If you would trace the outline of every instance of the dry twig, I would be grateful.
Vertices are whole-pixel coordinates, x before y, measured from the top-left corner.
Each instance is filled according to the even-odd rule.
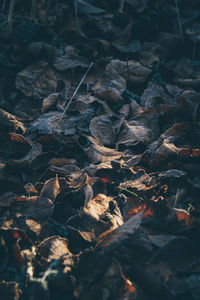
[[[92,62],[88,68],[86,72],[82,78],[73,94],[68,103],[65,109],[60,118],[61,121],[63,117],[66,112],[72,101],[76,95],[79,89],[86,77],[90,70],[94,64],[94,62]]]
[[[8,37],[12,34],[13,22],[13,15],[15,3],[15,0],[10,0],[10,4],[9,9],[8,18],[7,33],[7,37]]]
[[[175,0],[176,10],[178,22],[180,34],[182,39],[182,41],[184,41],[184,37],[183,32],[181,20],[179,7],[178,4],[178,0]]]

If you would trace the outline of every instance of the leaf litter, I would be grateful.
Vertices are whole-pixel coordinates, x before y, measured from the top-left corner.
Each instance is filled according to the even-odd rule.
[[[1,299],[81,299],[121,300],[175,299],[199,299],[200,291],[200,251],[199,234],[200,212],[199,196],[200,188],[200,163],[199,42],[199,1],[128,1],[70,1],[66,3],[59,1],[32,1],[31,7],[4,2],[1,17],[5,24],[9,11],[9,23],[5,36],[4,27],[0,28],[0,35],[2,52],[0,59],[3,74],[0,78],[0,245],[2,263],[0,269],[0,285]],[[13,8],[17,15],[11,23]],[[30,20],[23,17],[31,14]]]

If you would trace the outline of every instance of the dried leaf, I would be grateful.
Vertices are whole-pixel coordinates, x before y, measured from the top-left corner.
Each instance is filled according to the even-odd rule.
[[[31,149],[27,154],[26,156],[20,159],[16,160],[12,159],[13,160],[8,160],[7,164],[10,166],[16,166],[23,167],[27,165],[32,163],[32,161],[36,159],[42,152],[42,146],[39,144],[33,144]]]
[[[42,112],[46,112],[52,108],[52,107],[56,105],[57,102],[59,97],[59,93],[54,93],[52,94],[51,94],[46,98],[43,100],[42,111]]]
[[[153,261],[155,263],[159,261],[172,266],[174,268],[179,268],[184,269],[188,271],[189,266],[190,266],[195,262],[196,262],[199,256],[199,249],[195,243],[191,240],[187,238],[183,237],[178,237],[175,239],[173,239],[164,245],[157,253]]]
[[[55,178],[52,178],[45,182],[44,187],[42,189],[40,193],[40,197],[48,198],[54,202],[55,202],[55,200],[60,191],[60,186],[57,175]]]
[[[15,201],[16,195],[14,193],[10,192],[8,192],[4,193],[4,194],[0,196],[0,207],[10,207]]]
[[[122,152],[119,152],[115,150],[99,145],[99,144],[95,139],[91,138],[90,137],[91,146],[88,148],[87,148],[86,152],[91,162],[95,164],[98,163],[109,161],[113,160],[118,159],[122,156]]]
[[[59,157],[61,158],[52,158],[48,163],[48,165],[52,166],[61,167],[65,165],[74,165],[78,162],[74,159],[71,159],[63,157]]]
[[[140,143],[146,146],[147,145],[151,142],[152,136],[151,130],[142,126],[133,126],[126,121],[124,121],[121,131],[119,134],[117,143],[116,143],[119,148],[122,147],[132,147],[136,146]]]
[[[139,227],[142,221],[142,219],[143,213],[141,212],[136,215],[128,220],[128,221],[118,228],[116,229],[112,232],[104,237],[102,240],[100,239],[97,245],[100,248],[110,247],[112,245],[116,243],[120,243],[128,237],[129,235],[134,233]]]
[[[16,81],[16,87],[22,91],[27,97],[32,97],[36,99],[44,99],[50,93],[54,93],[56,89],[57,84],[57,80],[54,72],[52,68],[45,62],[41,61],[28,67],[19,73],[17,74]]]
[[[48,264],[49,264],[54,260],[59,260],[62,256],[63,258],[64,264],[67,264],[68,268],[69,271],[70,269],[70,268],[73,264],[73,257],[71,252],[68,247],[68,240],[59,236],[54,236],[46,239],[39,244],[37,248],[37,252],[40,258],[41,262]]]
[[[69,46],[65,48],[65,53],[63,56],[55,58],[54,67],[59,71],[73,70],[77,68],[81,68],[86,69],[89,67],[89,61],[82,57],[80,57],[77,53],[76,55],[75,49],[71,46]]]
[[[20,291],[18,283],[14,282],[15,281],[10,282],[6,282],[4,281],[0,283],[0,289],[1,299],[4,300],[4,299],[9,300],[19,300],[21,296],[21,289]]]
[[[19,121],[17,117],[16,116],[9,113],[2,109],[0,109],[0,124],[1,130],[6,131],[16,132],[21,133],[25,133],[26,129],[23,123]]]
[[[36,220],[45,220],[51,217],[51,216],[53,212],[53,207],[54,209],[53,203],[50,199],[37,196],[33,196],[28,199],[28,201],[24,202],[20,202],[16,203],[15,210],[16,214],[23,217],[28,217],[32,218]]]
[[[9,133],[10,139],[13,141],[28,145],[31,147],[32,146],[32,142],[27,138],[19,134],[13,133]]]
[[[112,72],[116,72],[124,79],[128,81],[132,84],[136,84],[134,85],[140,84],[145,82],[152,71],[148,68],[139,63],[140,62],[134,61],[132,60],[128,61],[128,71],[127,68],[127,61],[113,60],[111,62],[111,68]],[[108,71],[108,67],[107,65],[107,69]]]
[[[101,144],[106,146],[113,145],[115,141],[115,138],[119,131],[123,120],[121,119],[113,120],[112,122],[112,119],[105,115],[104,115],[97,117],[93,118],[90,124],[90,131],[94,138],[96,138],[100,143]]]

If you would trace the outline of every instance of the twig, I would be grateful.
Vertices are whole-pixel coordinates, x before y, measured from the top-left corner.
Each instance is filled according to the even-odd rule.
[[[123,12],[124,4],[124,0],[119,0],[119,12],[122,13]]]
[[[82,78],[73,94],[68,103],[65,109],[60,118],[61,121],[63,117],[66,112],[72,101],[76,95],[80,87],[85,79],[91,68],[94,64],[94,62],[92,62],[86,72]]]
[[[78,0],[74,0],[74,8],[75,16],[76,26],[79,32],[82,37],[88,39],[88,38],[82,31],[79,25],[78,16]]]
[[[183,31],[182,26],[180,14],[180,11],[178,5],[178,0],[175,0],[176,10],[178,22],[180,34],[181,36],[183,42],[184,40]]]
[[[12,24],[13,25],[12,21],[14,9],[15,4],[15,0],[10,0],[10,4],[9,8],[8,19],[7,34],[7,38],[8,37],[12,34],[12,26],[13,28]]]
[[[6,0],[4,0],[3,3],[2,7],[2,11],[4,11],[5,10]]]
[[[129,82],[129,64],[128,55],[127,58],[126,62],[127,74],[127,78],[128,80],[127,81]]]
[[[47,25],[47,20],[51,6],[51,0],[47,0],[46,3],[45,11],[45,15],[44,24]]]
[[[32,0],[31,16],[32,21],[36,22],[36,0]]]

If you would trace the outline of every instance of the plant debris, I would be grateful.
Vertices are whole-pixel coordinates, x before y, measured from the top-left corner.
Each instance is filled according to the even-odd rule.
[[[54,300],[134,300],[169,300],[200,299],[200,201],[200,50],[199,1],[136,0],[112,1],[83,0],[65,1],[11,1],[0,1],[0,65],[1,69],[0,82],[0,252],[1,256],[0,273],[0,299],[31,300],[41,299]]]

